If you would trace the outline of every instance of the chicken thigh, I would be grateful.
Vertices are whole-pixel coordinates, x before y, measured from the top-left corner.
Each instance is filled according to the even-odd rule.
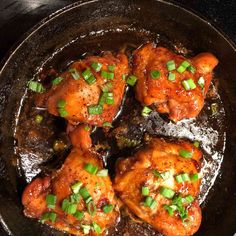
[[[125,84],[124,76],[129,73],[129,69],[128,60],[125,54],[119,53],[116,58],[110,52],[106,52],[102,57],[94,56],[90,56],[83,60],[75,62],[70,66],[69,70],[63,73],[52,81],[52,86],[49,91],[39,96],[36,103],[40,106],[46,106],[50,114],[63,117],[70,123],[76,125],[79,123],[85,123],[98,126],[105,126],[111,123],[118,111],[124,94]]]
[[[136,88],[136,97],[143,105],[147,106],[154,105],[159,113],[167,113],[170,119],[175,122],[179,121],[185,118],[192,118],[196,117],[204,106],[204,99],[209,88],[212,78],[212,71],[218,63],[217,57],[209,53],[202,53],[190,59],[187,59],[180,55],[178,55],[163,47],[155,47],[153,44],[149,43],[138,49],[134,53],[133,61],[134,65],[133,70],[134,75],[138,77]]]
[[[61,169],[55,172],[51,175],[43,178],[38,177],[29,184],[24,191],[22,198],[22,202],[24,206],[24,212],[26,216],[39,219],[55,228],[74,235],[95,235],[99,234],[104,235],[108,228],[116,224],[119,216],[119,210],[112,186],[107,170],[103,169],[102,162],[97,155],[90,150],[85,149],[90,145],[83,142],[74,148],[66,159]],[[77,133],[81,133],[80,129]],[[86,148],[78,148],[81,146]],[[89,131],[87,135],[89,138]]]
[[[118,162],[116,175],[113,186],[119,197],[130,210],[140,218],[151,225],[157,230],[167,236],[189,236],[194,234],[199,228],[201,221],[201,211],[197,199],[199,192],[201,182],[199,177],[201,152],[189,142],[183,141],[179,141],[175,143],[159,139],[153,139],[145,149],[139,151],[132,157],[121,160]]]

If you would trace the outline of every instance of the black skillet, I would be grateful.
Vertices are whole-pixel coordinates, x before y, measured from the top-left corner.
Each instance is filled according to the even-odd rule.
[[[69,62],[75,60],[80,55],[86,52],[97,53],[102,50],[111,50],[116,51],[126,46],[128,53],[134,47],[148,41],[155,41],[174,50],[186,53],[182,46],[190,50],[186,54],[193,55],[203,51],[210,51],[218,57],[220,63],[216,70],[214,83],[218,86],[219,97],[207,100],[206,105],[198,120],[193,122],[202,131],[200,121],[217,133],[218,143],[210,146],[216,149],[219,156],[219,160],[217,168],[212,167],[213,177],[218,174],[217,178],[202,204],[203,210],[203,222],[197,235],[215,236],[220,235],[229,236],[236,232],[236,152],[235,144],[236,138],[235,112],[236,106],[236,81],[234,77],[235,73],[236,49],[232,42],[207,22],[192,13],[170,3],[152,0],[146,1],[105,1],[100,1],[83,1],[65,8],[45,20],[35,27],[3,63],[0,72],[0,125],[1,129],[0,164],[0,213],[1,221],[7,233],[15,236],[58,235],[62,234],[25,217],[22,212],[21,195],[26,182],[36,175],[39,169],[35,168],[22,167],[19,157],[15,155],[17,144],[14,133],[22,98],[24,94],[27,81],[33,78],[43,63],[64,69]],[[212,118],[208,108],[212,102],[217,101],[222,112]],[[151,234],[152,230],[145,226],[135,225],[138,230],[133,232],[138,235]],[[165,119],[154,114],[153,120],[158,120],[156,127],[167,124],[172,127]],[[207,137],[207,143],[211,138],[211,134],[202,132],[201,135]],[[166,135],[179,137],[178,131]],[[182,130],[186,125],[180,125],[178,130]],[[108,163],[115,162],[109,158]],[[216,169],[220,168],[219,175]]]

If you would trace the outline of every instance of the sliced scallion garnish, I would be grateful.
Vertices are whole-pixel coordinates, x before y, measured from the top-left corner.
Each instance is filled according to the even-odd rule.
[[[160,190],[160,194],[165,197],[169,199],[172,199],[174,197],[175,193],[173,190],[165,187],[161,187]]]
[[[141,113],[143,115],[141,116],[147,117],[145,116],[149,116],[149,115],[152,111],[149,107],[145,106],[144,106]]]
[[[93,175],[97,173],[98,169],[98,167],[97,167],[91,163],[87,163],[84,167],[84,168],[88,173],[93,174]]]
[[[57,197],[56,196],[52,194],[48,194],[46,197],[46,203],[48,208],[54,209],[56,204]]]
[[[175,63],[174,60],[169,60],[171,61],[168,61],[166,65],[167,65],[168,72],[169,71],[171,71],[176,69]]]
[[[74,80],[78,80],[80,78],[79,71],[78,73],[77,69],[73,68],[72,67],[69,71],[71,74]]]
[[[98,105],[100,104],[96,105],[92,105],[88,106],[88,113],[91,115],[97,115],[102,114],[103,109],[102,105]]]
[[[196,88],[196,84],[194,83],[193,79],[189,78],[191,79],[185,80],[184,81],[183,79],[182,84],[186,91],[192,90]]]
[[[161,74],[160,71],[154,70],[153,69],[150,73],[151,78],[154,79],[154,80],[159,78]]]
[[[101,69],[103,65],[101,63],[97,62],[93,62],[91,66],[96,72],[99,72]]]
[[[193,154],[193,153],[187,150],[182,149],[182,150],[179,151],[179,155],[182,157],[187,158],[192,158]]]
[[[102,210],[103,210],[104,213],[108,213],[112,211],[114,209],[114,205],[110,204],[103,206]]]
[[[54,86],[59,84],[59,82],[60,84],[63,79],[62,77],[58,77],[56,78],[52,81],[52,85],[54,85]]]
[[[146,186],[142,186],[141,190],[142,196],[148,196],[150,191],[149,192],[149,188]]]
[[[42,84],[36,81],[29,81],[28,84],[28,88],[32,91],[39,93],[42,93],[46,90],[45,89]]]
[[[126,81],[127,84],[131,86],[134,86],[138,78],[136,76],[132,75],[130,75]]]

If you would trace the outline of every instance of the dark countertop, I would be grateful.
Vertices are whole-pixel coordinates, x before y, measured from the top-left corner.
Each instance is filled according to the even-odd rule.
[[[6,53],[15,42],[19,40],[20,37],[32,27],[45,17],[57,10],[63,7],[77,1],[71,0],[0,0],[0,61]],[[176,0],[171,2],[176,2],[184,6],[189,9],[191,9],[198,13],[207,19],[212,23],[223,31],[236,43],[236,1],[232,0]],[[6,235],[0,227],[0,235],[3,236]]]

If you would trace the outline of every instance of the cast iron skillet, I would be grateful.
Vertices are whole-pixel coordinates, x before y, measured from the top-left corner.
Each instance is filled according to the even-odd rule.
[[[146,1],[119,0],[115,1],[94,0],[96,1],[82,1],[65,8],[46,19],[28,33],[23,41],[9,55],[2,64],[0,75],[0,125],[1,129],[0,140],[1,144],[0,149],[0,213],[1,221],[7,233],[14,236],[23,235],[62,235],[62,234],[38,223],[34,220],[24,217],[22,210],[21,199],[22,190],[26,183],[20,178],[17,160],[14,150],[15,144],[14,136],[15,126],[22,97],[25,93],[26,84],[42,66],[44,62],[49,61],[52,55],[58,55],[56,62],[65,67],[64,58],[76,59],[76,55],[86,51],[97,52],[103,49],[118,50],[125,42],[132,45],[155,39],[164,43],[176,45],[183,45],[194,54],[204,51],[210,51],[218,57],[220,64],[217,68],[216,75],[219,85],[218,89],[225,112],[224,120],[216,123],[224,122],[226,137],[226,144],[223,161],[220,172],[203,205],[203,222],[197,235],[215,236],[220,235],[233,235],[236,231],[236,150],[235,146],[236,136],[235,114],[236,104],[236,86],[235,73],[236,51],[234,44],[206,21],[186,10],[167,2],[150,0]],[[73,41],[78,42],[74,50],[66,50],[60,55],[61,49]]]

